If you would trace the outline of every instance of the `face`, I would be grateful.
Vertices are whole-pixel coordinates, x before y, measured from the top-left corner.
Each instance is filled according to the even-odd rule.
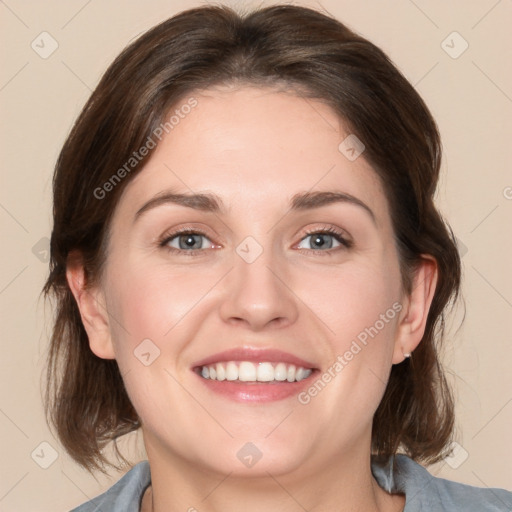
[[[105,334],[90,335],[91,349],[102,357],[116,357],[129,395],[141,419],[148,455],[219,471],[244,474],[314,472],[331,460],[335,464],[354,455],[369,454],[372,418],[382,396],[391,366],[396,361],[398,334],[406,306],[387,201],[377,176],[365,159],[340,150],[339,145],[349,134],[333,111],[323,103],[272,89],[244,87],[212,89],[193,95],[198,105],[182,116],[157,147],[151,159],[125,188],[112,220],[107,261],[98,293],[108,312]]]

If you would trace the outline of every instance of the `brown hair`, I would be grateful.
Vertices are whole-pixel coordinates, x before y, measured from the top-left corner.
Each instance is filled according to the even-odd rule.
[[[110,220],[123,188],[144,165],[151,153],[104,194],[97,193],[148,139],[176,103],[186,95],[219,84],[249,84],[259,86],[287,86],[300,95],[325,101],[340,116],[348,130],[359,138],[367,148],[363,155],[381,178],[389,204],[400,259],[404,288],[410,290],[412,273],[422,254],[432,255],[438,263],[438,282],[423,338],[411,359],[393,366],[387,388],[373,420],[372,453],[385,459],[400,450],[425,463],[439,460],[451,439],[454,421],[453,402],[438,359],[446,305],[457,296],[460,282],[460,261],[453,235],[434,206],[433,197],[439,176],[441,153],[439,134],[433,118],[419,95],[381,50],[334,19],[312,9],[279,4],[242,15],[225,6],[208,6],[184,11],[153,28],[127,47],[107,70],[79,116],[60,153],[54,174],[54,224],[51,240],[50,274],[43,291],[56,299],[56,315],[48,358],[46,401],[47,415],[66,449],[77,462],[89,469],[112,465],[100,450],[108,443],[141,426],[138,417],[128,397],[116,361],[97,358],[90,349],[79,311],[66,280],[66,266],[72,250],[82,253],[88,287],[100,278]]]

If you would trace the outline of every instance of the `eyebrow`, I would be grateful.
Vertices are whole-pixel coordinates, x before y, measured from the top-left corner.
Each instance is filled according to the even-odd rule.
[[[148,201],[136,212],[134,222],[146,212],[162,205],[169,204],[174,204],[202,211],[214,213],[220,213],[226,210],[222,201],[219,197],[212,194],[194,193],[193,194],[183,193],[164,192],[154,197]],[[314,192],[307,192],[295,194],[291,200],[291,211],[300,211],[318,208],[335,203],[348,203],[359,207],[366,211],[374,223],[376,223],[376,219],[375,215],[368,205],[353,195],[343,192],[318,191]]]
[[[216,213],[223,211],[225,209],[221,199],[211,194],[189,194],[168,192],[164,192],[154,197],[147,202],[136,212],[134,222],[143,214],[149,210],[150,210],[165,204],[174,204],[202,211]]]
[[[307,192],[294,195],[291,201],[291,210],[303,210],[317,208],[335,203],[348,203],[359,207],[368,213],[374,223],[376,223],[376,218],[374,213],[368,205],[353,195],[343,192],[330,192],[319,191],[315,192]]]

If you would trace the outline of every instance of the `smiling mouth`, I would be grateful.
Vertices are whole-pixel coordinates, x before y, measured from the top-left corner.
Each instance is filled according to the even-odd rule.
[[[299,382],[307,378],[313,373],[313,369],[282,362],[259,362],[255,363],[248,361],[228,361],[196,367],[195,370],[201,377],[208,380],[253,383]]]

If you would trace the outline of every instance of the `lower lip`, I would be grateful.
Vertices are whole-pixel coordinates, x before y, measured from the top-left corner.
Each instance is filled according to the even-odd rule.
[[[252,382],[228,381],[219,381],[210,379],[206,379],[196,374],[205,386],[212,391],[234,401],[246,403],[249,402],[262,403],[283,400],[297,395],[306,387],[311,384],[311,377],[315,375],[315,371],[307,378],[297,382],[278,382],[276,381],[268,383]]]

